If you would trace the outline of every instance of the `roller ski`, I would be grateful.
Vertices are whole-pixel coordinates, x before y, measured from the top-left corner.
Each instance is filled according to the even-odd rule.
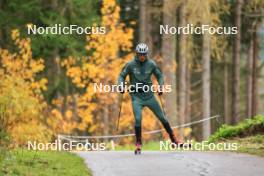
[[[175,145],[175,147],[183,148],[185,146],[189,146],[187,147],[191,148],[191,143],[185,143],[177,139],[174,134],[172,129],[169,124],[170,123],[164,123],[163,125],[170,138],[171,142],[171,143]]]
[[[186,143],[183,142],[178,140],[174,137],[174,134],[172,139],[171,137],[171,143],[174,144],[175,147],[180,148],[186,147],[191,148],[192,146],[192,144],[188,142]]]
[[[136,156],[137,155],[140,155],[141,153],[141,149],[142,145],[140,144],[136,144],[136,148],[134,152]]]
[[[134,150],[135,155],[141,154],[142,141],[141,138],[141,127],[135,127],[135,131],[136,141],[135,147],[136,145],[135,152]]]

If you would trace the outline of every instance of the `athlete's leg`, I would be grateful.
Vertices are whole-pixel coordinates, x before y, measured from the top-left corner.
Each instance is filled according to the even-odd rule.
[[[163,112],[160,105],[154,95],[153,97],[149,99],[146,101],[146,105],[155,115],[161,122],[162,124],[167,123],[168,123],[168,121]]]
[[[132,97],[132,102],[133,110],[135,121],[135,130],[136,140],[136,144],[140,144],[140,145],[142,144],[141,137],[141,129],[142,113],[142,103],[138,98],[134,97]]]
[[[175,135],[174,137],[173,131],[169,123],[162,110],[160,105],[154,95],[151,99],[147,100],[148,101],[146,106],[152,111],[161,122],[165,129],[167,133],[168,133],[172,143],[178,143],[178,140],[177,142]]]

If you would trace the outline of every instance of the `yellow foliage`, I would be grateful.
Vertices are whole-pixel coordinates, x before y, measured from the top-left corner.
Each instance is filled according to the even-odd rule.
[[[66,134],[70,134],[74,131],[73,130],[77,128],[76,116],[75,116],[73,107],[71,106],[64,107],[64,102],[73,102],[73,99],[69,96],[65,97],[61,97],[56,99],[52,101],[52,103],[56,108],[52,109],[51,114],[53,115],[48,118],[47,122],[54,134],[62,134],[60,133]],[[65,112],[66,113],[62,113],[62,108],[67,109]]]
[[[95,135],[99,135],[106,134],[103,132],[107,129],[107,133],[116,133],[114,131],[118,114],[120,101],[118,93],[98,93],[93,90],[93,83],[109,84],[109,85],[117,83],[118,75],[125,63],[134,57],[131,53],[133,34],[132,28],[127,28],[124,23],[120,23],[120,9],[115,0],[104,0],[101,11],[102,16],[100,25],[106,27],[107,31],[105,35],[92,34],[87,36],[87,41],[86,50],[91,54],[86,57],[80,58],[68,57],[60,64],[66,68],[66,73],[77,87],[81,88],[85,88],[85,92],[76,98],[77,110],[77,115],[80,120],[78,127],[79,130],[86,131]],[[120,133],[131,133],[134,129],[134,121],[130,98],[128,94],[125,94],[120,123]],[[143,130],[150,130],[156,128],[155,118],[151,111],[145,111],[143,121]],[[131,142],[132,138],[122,140],[124,142]],[[121,57],[119,55],[120,52],[127,53]],[[67,105],[72,104],[72,101],[67,101]],[[73,107],[69,106],[67,107],[71,108]],[[58,108],[62,106],[57,106]]]
[[[19,49],[19,53],[10,53],[8,50],[4,49],[0,49],[1,63],[2,66],[0,70],[4,73],[2,74],[7,74],[13,76],[18,76],[22,79],[31,84],[31,90],[35,91],[46,90],[47,79],[42,78],[39,82],[35,80],[36,74],[44,70],[44,60],[40,58],[38,59],[33,59],[32,56],[31,46],[31,42],[29,38],[23,39],[19,38],[19,31],[17,30],[13,30],[11,36],[14,41],[16,45]]]
[[[0,98],[1,128],[5,130],[11,137],[14,145],[19,145],[26,144],[28,140],[35,141],[46,141],[50,140],[52,134],[44,122],[45,121],[43,113],[47,107],[47,105],[43,99],[41,91],[46,89],[47,79],[43,78],[39,80],[36,80],[36,75],[44,69],[44,61],[41,59],[36,59],[32,58],[32,55],[30,43],[30,39],[21,39],[18,30],[13,30],[11,36],[19,50],[17,53],[11,53],[5,49],[0,48],[0,80],[1,78],[0,87]]]
[[[76,99],[77,109],[77,114],[80,121],[78,125],[79,130],[86,130],[95,134],[101,134],[105,125],[102,119],[102,115],[104,108],[110,109],[114,108],[114,111],[109,111],[108,118],[109,123],[108,126],[115,123],[117,112],[117,93],[96,93],[93,89],[93,83],[113,84],[116,83],[118,74],[123,66],[133,55],[128,54],[121,58],[117,55],[122,51],[128,53],[131,51],[133,35],[133,31],[132,28],[127,28],[124,23],[120,23],[120,9],[115,0],[104,0],[101,10],[102,17],[100,25],[106,27],[107,31],[104,35],[93,34],[87,36],[87,41],[86,50],[91,54],[86,57],[80,58],[69,57],[62,61],[61,65],[66,68],[66,73],[77,87],[81,88],[85,88],[85,92]],[[129,113],[123,112],[124,119],[121,123],[121,128],[126,129],[128,125],[133,126],[131,122],[133,119],[131,115],[132,114],[131,107],[127,107]],[[67,104],[72,104],[72,101],[67,101]],[[129,98],[126,98],[125,102],[128,102]],[[57,106],[58,109],[61,106]],[[131,120],[124,120],[129,119]]]

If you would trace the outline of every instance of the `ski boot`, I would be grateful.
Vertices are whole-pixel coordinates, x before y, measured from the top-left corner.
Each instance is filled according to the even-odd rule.
[[[163,124],[163,125],[166,131],[169,135],[171,142],[171,143],[175,144],[176,148],[178,145],[181,149],[185,144],[177,139],[174,134],[173,131],[170,126],[168,122],[166,123]],[[191,146],[191,145],[189,142],[188,145],[189,149]]]
[[[171,138],[171,142],[176,145],[176,147],[184,148],[182,147],[187,146],[189,148],[191,148],[192,144],[191,146],[191,143],[185,143],[176,139],[177,138],[173,135],[169,138]]]
[[[136,148],[134,152],[136,154],[134,155],[141,154],[142,141],[141,140],[141,127],[137,127],[136,125],[135,129],[136,141]]]
[[[134,150],[135,155],[137,155],[141,154],[141,149],[142,145],[138,143],[137,142],[136,147],[135,152]]]
[[[179,141],[175,140],[171,140],[174,145],[175,143],[175,147],[177,147],[184,148],[182,147],[187,146],[189,148],[193,147],[192,146],[191,143],[186,143]]]

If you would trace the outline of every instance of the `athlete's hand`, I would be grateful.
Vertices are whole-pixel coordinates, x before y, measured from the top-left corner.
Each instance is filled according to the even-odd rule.
[[[119,93],[124,94],[125,93],[125,89],[123,88],[119,88],[118,91]]]
[[[164,93],[161,91],[159,91],[158,94],[160,96]]]

